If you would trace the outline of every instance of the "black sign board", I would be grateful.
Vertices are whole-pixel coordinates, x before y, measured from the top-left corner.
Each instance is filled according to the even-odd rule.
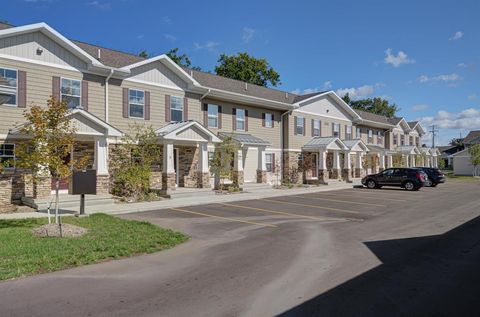
[[[84,170],[80,171],[73,172],[71,184],[71,188],[70,192],[74,195],[87,194],[91,194],[96,195],[96,170]]]

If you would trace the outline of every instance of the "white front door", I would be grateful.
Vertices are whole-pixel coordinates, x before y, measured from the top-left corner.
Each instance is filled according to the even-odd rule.
[[[255,147],[249,147],[247,151],[245,152],[244,150],[244,181],[247,182],[256,182],[256,174],[258,166],[258,149]]]

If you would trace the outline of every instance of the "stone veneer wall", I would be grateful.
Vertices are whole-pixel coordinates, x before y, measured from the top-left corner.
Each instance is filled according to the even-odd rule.
[[[178,168],[179,174],[179,186],[182,187],[197,188],[199,183],[202,181],[198,179],[198,171],[199,149],[196,147],[179,147],[178,150],[179,164]]]
[[[12,192],[13,179],[12,175],[0,175],[0,213],[9,212],[15,211],[16,207],[12,204],[12,198],[13,190]]]
[[[300,184],[304,183],[303,182],[303,175],[298,170],[299,166],[298,163],[301,152],[288,151],[284,151],[283,160],[283,178],[282,183]]]

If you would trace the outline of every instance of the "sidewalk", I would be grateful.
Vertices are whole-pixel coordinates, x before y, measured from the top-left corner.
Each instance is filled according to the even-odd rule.
[[[113,215],[155,210],[159,209],[185,207],[190,206],[212,203],[228,202],[266,198],[329,191],[352,188],[356,184],[348,183],[338,183],[340,184],[321,185],[317,187],[284,189],[274,189],[260,190],[253,192],[220,195],[213,192],[213,191],[208,194],[202,193],[202,195],[194,195],[172,199],[150,202],[126,203],[117,203],[100,206],[86,206],[86,214],[100,213],[104,213]],[[13,213],[9,214],[0,214],[0,219],[19,219],[47,217],[47,210],[40,210],[37,212]],[[73,215],[78,212],[79,206],[60,210],[61,216]],[[52,209],[52,214],[55,212]]]

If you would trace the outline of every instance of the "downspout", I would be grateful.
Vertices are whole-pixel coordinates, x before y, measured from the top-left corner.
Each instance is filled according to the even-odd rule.
[[[284,175],[284,161],[285,143],[284,139],[285,133],[284,121],[283,117],[292,113],[294,109],[292,109],[288,111],[281,114],[280,122],[281,128],[281,165],[280,163],[281,169],[281,183],[283,183]]]
[[[200,99],[202,100],[206,97],[211,93],[211,90],[210,87],[206,93],[202,95]]]
[[[109,118],[109,80],[112,76],[114,72],[114,69],[110,69],[110,73],[107,77],[105,81],[105,122],[107,123],[109,122],[108,118]]]

